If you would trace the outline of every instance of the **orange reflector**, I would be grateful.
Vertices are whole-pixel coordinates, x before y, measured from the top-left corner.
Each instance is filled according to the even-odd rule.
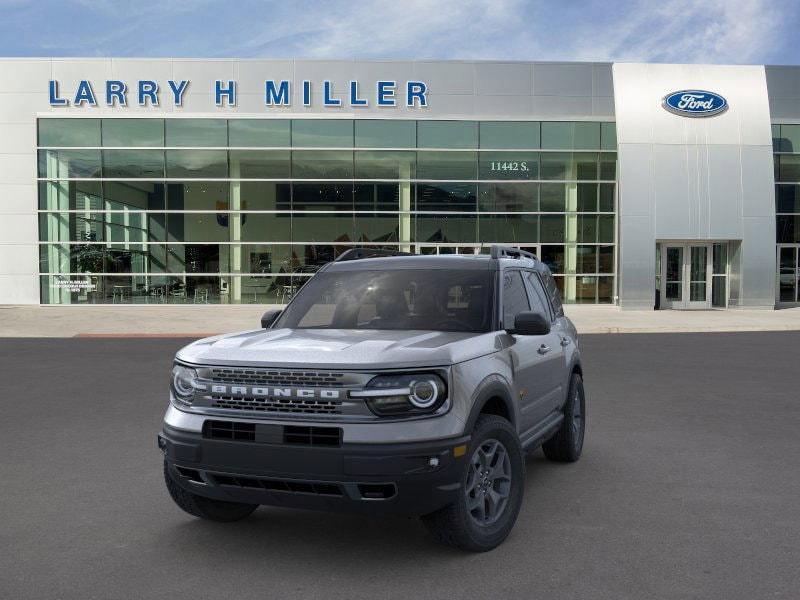
[[[453,448],[453,456],[457,458],[465,455],[467,450],[467,446],[465,445],[461,445]]]

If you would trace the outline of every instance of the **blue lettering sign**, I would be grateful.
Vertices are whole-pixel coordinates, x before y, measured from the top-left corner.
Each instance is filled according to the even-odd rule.
[[[169,80],[168,85],[172,92],[175,106],[181,106],[183,99],[183,95],[186,90],[188,86],[189,82],[188,80],[183,80],[177,83],[173,80]]]
[[[342,102],[340,98],[336,98],[332,96],[332,83],[328,80],[323,81],[323,104],[326,106],[340,106]]]
[[[158,95],[159,87],[156,81],[142,80],[138,82],[138,104],[141,106],[146,106],[148,98],[151,106],[158,106]]]
[[[96,99],[91,84],[88,80],[81,80],[78,85],[73,102],[75,106],[80,106],[84,103],[86,103],[90,106],[96,106]]]
[[[49,80],[49,102],[51,106],[66,106],[69,104],[68,100],[59,96],[58,81],[54,80]]]
[[[303,106],[311,106],[311,82],[306,80],[303,83]]]
[[[358,97],[358,81],[350,81],[350,106],[368,106],[368,102],[367,99],[361,98]]]
[[[127,86],[123,81],[110,80],[106,82],[106,104],[109,106],[114,106],[115,101],[120,106],[126,106],[126,98]]]
[[[265,83],[265,103],[267,106],[278,105],[290,106],[290,83],[286,80],[282,80],[277,87],[275,80],[267,80]]]
[[[227,98],[227,106],[236,106],[236,82],[232,80],[227,81],[227,87],[223,85],[225,83],[220,80],[215,80],[215,102],[216,106],[223,106],[223,97]]]
[[[406,104],[408,107],[412,107],[416,106],[423,107],[427,106],[427,86],[424,82],[416,81],[407,81],[407,99]]]
[[[377,104],[380,106],[395,106],[396,104],[395,95],[396,81],[377,81]]]

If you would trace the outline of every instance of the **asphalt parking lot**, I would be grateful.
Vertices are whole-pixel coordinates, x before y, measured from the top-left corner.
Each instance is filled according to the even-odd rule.
[[[712,599],[797,598],[800,551],[800,396],[798,384],[800,333],[770,333],[638,334],[583,336],[589,425],[583,459],[574,465],[553,465],[538,452],[528,458],[526,498],[516,527],[505,544],[489,554],[471,555],[435,545],[417,520],[368,518],[268,508],[235,525],[196,521],[173,505],[164,488],[155,437],[163,413],[171,355],[186,339],[0,339],[0,549],[0,598],[232,598],[403,598],[693,598]]]

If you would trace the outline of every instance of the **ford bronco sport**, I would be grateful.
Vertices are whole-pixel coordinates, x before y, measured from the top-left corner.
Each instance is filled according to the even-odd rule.
[[[546,266],[526,251],[492,246],[490,256],[417,256],[355,247],[319,270],[281,311],[268,311],[262,319],[262,329],[201,339],[181,349],[175,357],[169,405],[158,441],[164,455],[164,474],[168,491],[180,508],[197,517],[228,522],[244,518],[261,505],[419,516],[437,540],[470,551],[488,551],[502,542],[513,527],[524,497],[525,453],[541,446],[548,460],[575,462],[582,452],[585,422],[585,399],[576,329],[564,314],[554,279]]]

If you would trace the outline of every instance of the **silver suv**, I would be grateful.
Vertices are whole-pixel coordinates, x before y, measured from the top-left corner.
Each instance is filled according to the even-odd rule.
[[[576,329],[564,314],[554,279],[547,267],[530,254],[512,248],[492,247],[490,256],[416,256],[362,248],[351,249],[316,273],[282,311],[269,311],[262,317],[262,329],[201,339],[181,349],[175,357],[169,405],[158,441],[164,453],[164,475],[171,498],[188,514],[226,522],[245,518],[261,504],[316,509],[420,516],[437,540],[470,551],[486,551],[500,544],[514,526],[524,495],[525,453],[540,446],[549,460],[575,462],[582,452],[585,422],[585,399]]]

